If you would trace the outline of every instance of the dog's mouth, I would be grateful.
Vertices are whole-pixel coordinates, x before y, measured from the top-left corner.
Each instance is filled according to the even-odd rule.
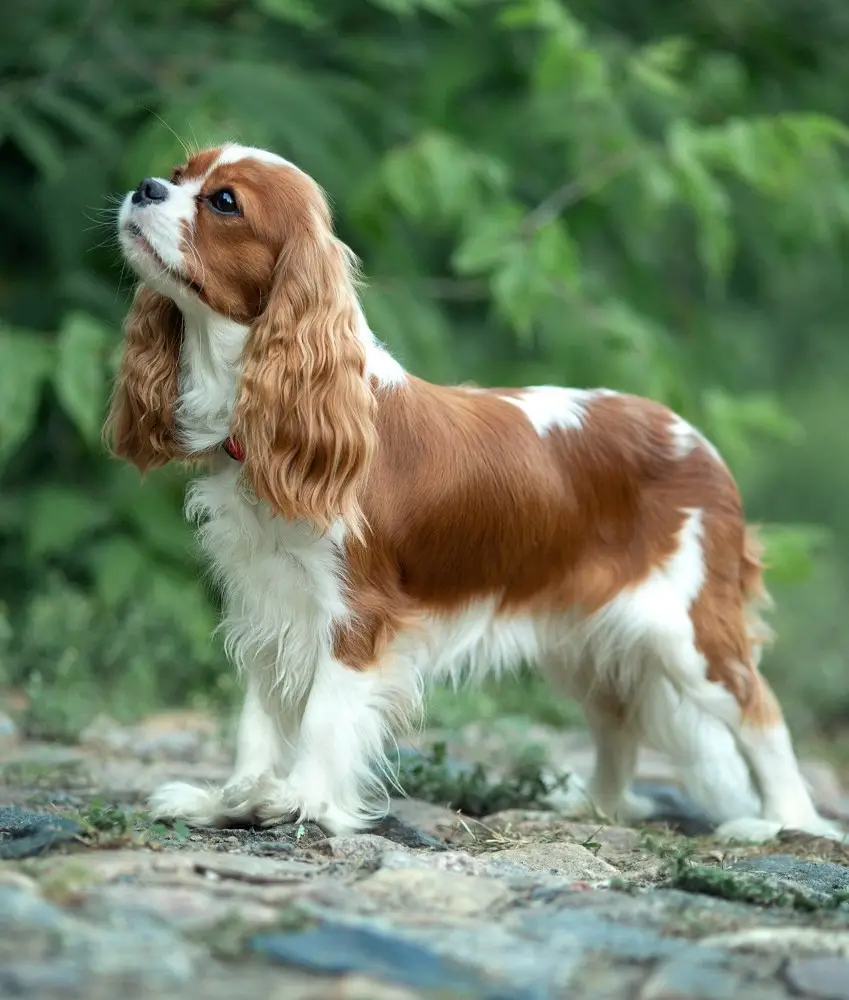
[[[168,276],[182,284],[200,296],[202,292],[202,286],[167,264],[156,251],[139,226],[133,222],[127,222],[124,229],[134,240],[137,248],[141,250],[153,259],[163,270]]]

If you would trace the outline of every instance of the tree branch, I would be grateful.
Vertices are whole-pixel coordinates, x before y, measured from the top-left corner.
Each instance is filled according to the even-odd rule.
[[[572,179],[553,191],[525,216],[520,227],[520,236],[527,238],[552,221],[566,209],[599,190],[617,177],[631,169],[646,153],[645,149],[632,147],[619,153],[600,165],[592,177],[581,177]]]

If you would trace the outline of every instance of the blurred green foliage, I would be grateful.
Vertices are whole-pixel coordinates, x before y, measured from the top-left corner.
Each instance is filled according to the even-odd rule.
[[[765,520],[783,640],[769,662],[796,721],[836,726],[849,714],[847,591],[849,560],[849,406],[844,389],[849,364],[844,327],[849,200],[844,113],[849,73],[849,15],[838,0],[667,4],[654,0],[573,0],[176,0],[172,3],[34,0],[5,21],[0,46],[0,179],[4,193],[0,280],[0,593],[8,625],[0,660],[0,684],[27,687],[46,706],[47,730],[62,732],[75,699],[84,713],[106,702],[141,711],[160,700],[228,690],[226,669],[209,637],[215,612],[180,512],[183,478],[179,469],[157,473],[141,488],[135,473],[104,458],[98,436],[130,290],[112,238],[115,195],[183,159],[182,147],[231,138],[275,149],[311,173],[330,191],[341,235],[362,256],[369,283],[363,297],[373,327],[411,370],[436,380],[611,386],[665,400],[712,436],[740,478],[752,517]]]

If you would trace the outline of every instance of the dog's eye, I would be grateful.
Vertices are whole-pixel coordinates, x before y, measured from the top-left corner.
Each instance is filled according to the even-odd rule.
[[[234,194],[232,190],[228,188],[224,188],[215,192],[208,197],[207,201],[211,208],[217,213],[230,215],[239,214],[240,210]]]

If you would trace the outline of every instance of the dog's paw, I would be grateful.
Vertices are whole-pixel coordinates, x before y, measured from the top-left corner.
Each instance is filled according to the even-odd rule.
[[[741,818],[725,822],[716,829],[715,836],[720,840],[727,843],[734,842],[739,843],[760,844],[775,840],[783,830],[797,830],[812,837],[826,838],[837,841],[847,840],[847,833],[835,824],[818,816],[812,819],[798,823],[784,822],[754,817]]]
[[[191,826],[199,827],[222,826],[226,816],[223,806],[221,789],[215,788],[203,788],[182,782],[169,782],[156,789],[150,797],[148,804],[152,819],[181,820]]]
[[[264,781],[258,790],[258,795],[255,805],[255,813],[258,820],[264,827],[283,822],[295,822],[313,821],[329,834],[336,836],[352,834],[364,830],[377,816],[357,807],[360,803],[350,803],[354,808],[347,808],[330,797],[315,794],[314,790],[301,789],[288,779],[269,778]]]

